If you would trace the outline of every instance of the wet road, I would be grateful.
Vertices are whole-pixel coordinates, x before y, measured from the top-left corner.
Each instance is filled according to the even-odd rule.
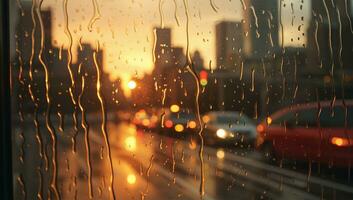
[[[163,136],[151,131],[137,129],[134,125],[127,123],[108,123],[107,127],[110,141],[114,175],[114,191],[117,199],[200,199],[199,191],[200,177],[200,163],[198,155],[198,145],[193,140],[183,140]],[[281,167],[262,162],[260,154],[250,149],[206,147],[204,151],[205,183],[205,194],[204,199],[343,199],[353,199],[353,185],[348,183],[344,178],[340,179],[334,178],[330,175],[323,176],[316,173],[315,167],[309,172],[306,167],[291,164]],[[63,131],[57,130],[58,147],[57,168],[58,177],[57,188],[62,199],[89,199],[89,188],[92,188],[93,199],[109,199],[112,193],[109,186],[110,174],[109,161],[104,140],[99,124],[89,126],[89,153],[91,164],[87,164],[87,150],[85,145],[84,134],[80,128],[77,134],[75,143],[71,140],[76,131],[71,127],[65,127]],[[38,149],[30,145],[32,139],[34,144],[36,138],[32,135],[25,135],[25,143],[19,141],[25,153],[23,155],[25,165],[19,165],[15,176],[22,178],[15,183],[18,199],[23,199],[25,194],[27,199],[32,199],[40,196],[46,199],[48,182],[51,170],[50,159],[50,144],[46,145],[49,166],[48,170],[37,168],[44,165],[43,159],[38,159],[36,153]],[[90,182],[89,175],[89,167],[92,174]]]

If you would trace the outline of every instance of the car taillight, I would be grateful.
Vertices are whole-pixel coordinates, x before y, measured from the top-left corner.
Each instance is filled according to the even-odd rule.
[[[258,125],[256,129],[258,133],[261,133],[265,131],[265,128],[263,124],[259,124],[261,125]]]
[[[167,120],[165,123],[165,126],[168,128],[172,128],[173,126],[173,122],[171,120]]]
[[[342,147],[349,146],[353,146],[353,139],[349,139],[340,137],[332,137],[331,140],[331,144],[335,145],[336,146]]]

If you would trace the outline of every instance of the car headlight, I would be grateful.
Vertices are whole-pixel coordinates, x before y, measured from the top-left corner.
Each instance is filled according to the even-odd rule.
[[[220,139],[225,139],[227,135],[226,131],[223,129],[218,129],[216,133],[217,137],[222,138]]]

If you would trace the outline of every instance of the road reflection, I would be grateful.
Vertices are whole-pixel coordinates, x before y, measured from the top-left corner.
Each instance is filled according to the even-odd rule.
[[[125,122],[118,123],[108,123],[107,127],[109,135],[115,179],[114,188],[118,199],[199,199],[198,185],[200,177],[200,165],[198,155],[199,147],[194,137],[180,139],[176,137],[166,137],[156,131],[139,129],[135,125]],[[205,160],[206,194],[204,199],[234,199],[235,197],[245,199],[317,199],[323,197],[334,197],[338,199],[353,199],[353,186],[340,179],[332,179],[319,177],[313,171],[309,179],[307,171],[301,169],[299,165],[291,165],[298,167],[294,170],[290,168],[282,168],[275,164],[269,164],[264,162],[256,151],[248,148],[233,148],[222,146],[206,146],[204,153]],[[71,136],[67,134],[58,134],[58,188],[62,199],[89,199],[88,192],[88,171],[86,161],[86,152],[83,134],[77,134],[77,151],[73,152],[71,146]],[[93,124],[90,129],[89,138],[91,149],[93,199],[109,199],[109,179],[110,175],[109,164],[105,151],[104,142],[98,125]],[[27,198],[36,198],[37,191],[46,187],[47,182],[31,181],[39,184],[26,185]],[[27,171],[22,171],[24,182],[30,178],[31,171],[35,171],[38,161],[34,156],[31,162],[27,161]],[[67,127],[65,132],[70,133],[74,128]],[[49,173],[43,173],[40,175],[47,177]],[[43,191],[44,198],[48,191]]]

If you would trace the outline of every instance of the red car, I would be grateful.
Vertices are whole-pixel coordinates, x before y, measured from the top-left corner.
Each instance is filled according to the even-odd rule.
[[[257,126],[257,135],[255,147],[259,150],[261,150],[269,157],[280,159],[284,158],[296,160],[311,161],[337,166],[353,166],[353,100],[337,101],[333,103],[330,101],[302,104],[298,104],[282,109],[266,118],[266,120]]]

